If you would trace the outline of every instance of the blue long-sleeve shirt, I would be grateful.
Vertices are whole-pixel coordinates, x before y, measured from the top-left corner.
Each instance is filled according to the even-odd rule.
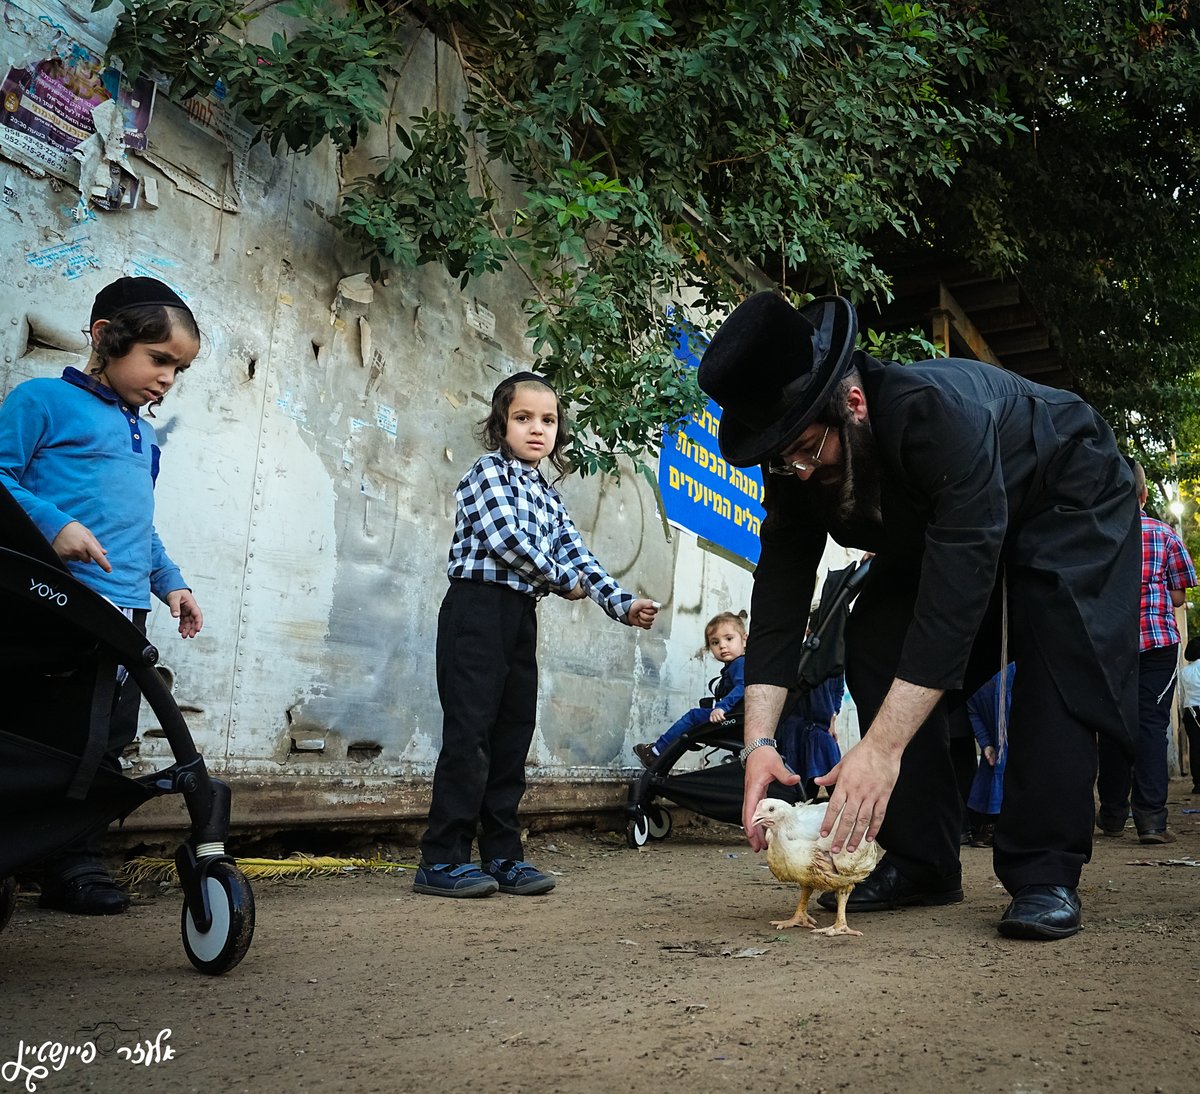
[[[96,563],[66,562],[69,569],[79,579],[121,608],[149,609],[151,592],[163,600],[170,591],[188,587],[175,563],[168,556],[153,526],[154,490],[160,454],[154,427],[106,386],[70,367],[58,378],[36,378],[20,384],[0,403],[0,479],[49,542],[68,524],[76,520],[90,530],[107,553],[112,572],[106,574]]]
[[[734,707],[744,699],[744,656],[740,656],[724,665],[713,689],[716,706],[728,713]]]
[[[536,469],[492,451],[479,457],[460,482],[456,491],[456,526],[449,554],[448,577],[501,584],[536,597],[569,591],[581,581],[589,597],[617,621],[624,623],[635,598],[612,578],[586,546],[557,492]]]

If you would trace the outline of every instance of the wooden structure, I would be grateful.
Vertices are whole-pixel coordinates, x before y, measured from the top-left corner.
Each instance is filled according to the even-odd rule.
[[[859,308],[861,324],[875,329],[900,331],[918,328],[950,356],[965,357],[992,363],[1048,386],[1073,388],[1073,379],[1053,344],[1051,335],[1020,283],[1014,278],[1001,280],[982,274],[960,259],[932,258],[922,261],[887,264],[893,279],[893,300],[877,310],[865,305]]]

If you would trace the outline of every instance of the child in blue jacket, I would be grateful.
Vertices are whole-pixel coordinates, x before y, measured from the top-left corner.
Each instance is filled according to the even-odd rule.
[[[720,675],[710,685],[715,701],[711,708],[701,706],[690,709],[653,743],[639,743],[632,750],[643,765],[649,767],[668,746],[689,730],[709,722],[721,722],[742,701],[744,693],[744,657],[746,642],[744,614],[722,612],[712,618],[705,627],[705,645],[712,656],[723,665]]]

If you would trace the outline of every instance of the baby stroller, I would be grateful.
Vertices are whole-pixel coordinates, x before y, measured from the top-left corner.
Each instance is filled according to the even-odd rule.
[[[194,967],[213,976],[235,967],[249,949],[254,929],[254,899],[248,883],[224,849],[230,814],[229,786],[209,776],[180,711],[155,666],[159,654],[142,632],[107,600],[74,578],[8,490],[0,486],[0,610],[5,621],[0,643],[8,694],[0,702],[0,881],[0,930],[10,920],[16,901],[15,871],[35,864],[124,817],[154,796],[182,793],[193,829],[174,855],[184,897],[181,928],[184,950]],[[127,670],[160,721],[176,762],[165,770],[137,778],[124,777],[104,763],[119,664]],[[70,753],[38,739],[49,723],[55,726],[55,739],[77,740],[80,746]]]
[[[742,707],[739,703],[722,722],[700,725],[670,743],[646,770],[630,782],[625,810],[627,844],[634,849],[644,846],[649,839],[662,840],[671,833],[672,813],[656,799],[663,798],[692,811],[725,823],[740,825],[742,817],[744,773],[737,757],[744,745]],[[869,570],[869,561],[863,561],[831,575],[822,590],[821,605],[811,634],[805,640],[797,672],[797,683],[780,718],[781,727],[805,688],[812,687],[811,665],[817,660],[825,662],[830,646],[840,644],[849,605],[860,591]],[[699,769],[673,772],[673,767],[687,752],[704,751],[703,764]],[[771,795],[790,801],[800,800],[799,788],[774,783]],[[712,700],[702,700],[701,705],[712,705]]]

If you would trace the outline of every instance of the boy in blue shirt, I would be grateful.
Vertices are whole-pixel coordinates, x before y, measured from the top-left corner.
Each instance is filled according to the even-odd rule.
[[[144,630],[152,592],[168,605],[184,639],[195,636],[204,624],[199,605],[160,541],[153,524],[153,493],[160,453],[154,428],[139,411],[157,405],[200,350],[199,330],[190,309],[174,291],[156,279],[123,277],[103,288],[95,298],[89,322],[92,350],[84,372],[68,367],[60,378],[37,378],[18,385],[0,405],[0,482],[14,496],[74,575],[109,600]],[[46,864],[40,905],[79,914],[117,914],[128,906],[128,897],[115,883],[100,860],[103,830],[93,833]],[[107,762],[116,769],[120,750],[135,737],[140,694],[131,679],[124,681],[114,705]],[[36,730],[48,744],[66,745],[73,729],[44,716]]]

